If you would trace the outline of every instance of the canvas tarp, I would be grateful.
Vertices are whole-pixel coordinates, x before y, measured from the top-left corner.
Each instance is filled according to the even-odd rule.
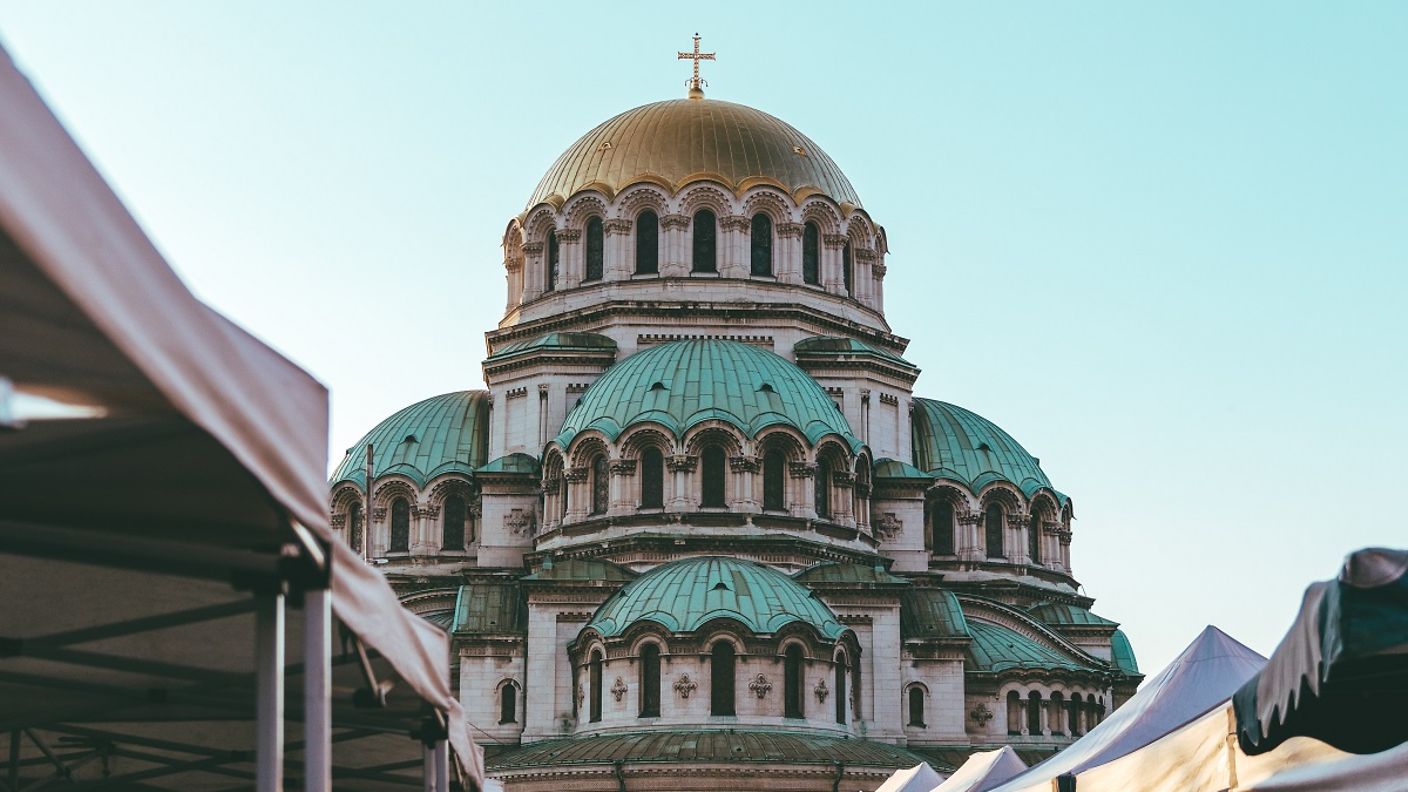
[[[1120,708],[1069,747],[998,788],[999,792],[1050,792],[1053,779],[1066,773],[1076,774],[1107,763],[1139,749],[1193,721],[1227,701],[1233,692],[1265,664],[1266,659],[1210,625],[1166,668],[1150,680]]]
[[[942,784],[932,792],[986,792],[1015,777],[1026,770],[1027,766],[1010,745],[997,750],[975,753]]]
[[[913,767],[898,770],[877,788],[876,792],[932,792],[944,779],[925,761]]]
[[[441,712],[465,774],[482,779],[482,754],[473,746],[449,683],[447,636],[404,611],[384,579],[333,538],[326,510],[327,393],[320,383],[192,297],[11,60],[0,49],[0,375],[21,391],[83,408],[88,418],[36,421],[0,433],[0,552],[89,562],[169,574],[171,580],[205,577],[246,584],[283,571],[288,547],[302,559],[330,555],[332,610],[422,700]],[[18,560],[7,560],[4,577],[28,583],[23,601],[47,609],[63,610],[74,593]],[[0,640],[10,625],[0,621]]]

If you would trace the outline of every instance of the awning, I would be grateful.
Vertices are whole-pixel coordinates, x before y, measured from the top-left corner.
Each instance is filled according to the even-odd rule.
[[[1309,736],[1351,753],[1377,753],[1408,741],[1408,720],[1401,715],[1408,710],[1408,551],[1372,548],[1350,554],[1336,579],[1314,583],[1307,589],[1294,624],[1274,651],[1265,669],[1242,686],[1233,698],[1239,745],[1248,756],[1271,751],[1293,736]]]
[[[192,297],[4,51],[0,49],[0,422],[0,575],[8,609],[0,619],[0,717],[12,734],[18,775],[26,777],[31,746],[52,765],[64,765],[51,738],[81,730],[108,746],[130,746],[137,739],[202,750],[201,728],[181,723],[252,722],[255,696],[303,674],[296,651],[276,669],[259,669],[255,640],[292,641],[282,630],[284,592],[306,603],[311,624],[325,604],[353,637],[341,655],[375,705],[356,718],[338,701],[332,709],[377,734],[444,731],[468,780],[480,783],[483,758],[470,739],[448,677],[448,639],[443,632],[406,612],[382,577],[333,538],[326,508],[327,393],[317,381]],[[11,384],[21,394],[62,402],[65,417],[17,421],[4,397]],[[53,683],[93,681],[95,694],[85,705]],[[153,723],[177,724],[181,739],[147,734]],[[356,687],[336,668],[329,683],[335,692]],[[124,694],[146,697],[136,710],[110,703]],[[191,771],[220,764],[197,753],[188,755]],[[229,754],[253,743],[210,738]],[[224,620],[230,641],[202,626]],[[172,781],[172,788],[198,789],[200,784]]]

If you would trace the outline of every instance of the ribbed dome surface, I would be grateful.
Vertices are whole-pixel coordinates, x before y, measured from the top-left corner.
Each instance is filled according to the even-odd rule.
[[[1029,496],[1039,489],[1051,489],[1060,501],[1066,501],[1065,496],[1055,491],[1036,459],[1005,431],[987,419],[961,407],[932,399],[915,398],[912,421],[913,449],[915,466],[935,476],[961,481],[976,492],[991,482],[999,480],[1011,483]]]
[[[564,152],[544,176],[528,203],[529,209],[555,195],[564,200],[590,185],[601,185],[611,195],[643,179],[661,183],[673,191],[695,180],[714,179],[737,191],[761,182],[776,185],[795,197],[816,191],[838,201],[861,205],[853,187],[834,161],[810,139],[776,117],[743,105],[708,99],[682,99],[652,103],[621,113],[588,132]]]
[[[672,632],[690,632],[719,617],[737,620],[754,633],[770,634],[795,621],[811,625],[823,639],[834,640],[846,630],[831,611],[806,588],[779,571],[754,562],[725,557],[701,557],[674,561],[653,569],[621,589],[600,607],[587,626],[605,637],[616,636],[640,621],[653,621]]]
[[[679,436],[705,420],[721,420],[733,424],[751,438],[767,426],[782,423],[801,431],[813,444],[826,434],[837,434],[855,449],[862,444],[852,434],[844,416],[820,386],[795,365],[770,351],[740,342],[710,339],[671,342],[637,352],[609,369],[584,394],[566,419],[556,442],[565,448],[579,432],[595,428],[613,440],[627,428],[641,422],[656,422]]]
[[[368,443],[373,444],[373,478],[392,473],[405,474],[420,486],[441,473],[456,471],[467,474],[485,463],[488,435],[488,407],[486,391],[458,391],[430,398],[404,408],[384,420],[351,447],[331,478],[333,484],[351,480],[365,486],[365,448]]]

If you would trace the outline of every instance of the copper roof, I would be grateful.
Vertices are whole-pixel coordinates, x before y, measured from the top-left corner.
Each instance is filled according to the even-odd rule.
[[[550,199],[565,200],[584,188],[594,186],[611,196],[634,183],[650,180],[674,192],[692,181],[716,180],[739,192],[757,184],[773,184],[799,199],[814,193],[822,193],[839,203],[861,204],[851,184],[832,159],[810,139],[780,119],[747,106],[710,99],[680,99],[652,103],[621,113],[589,131],[563,153],[542,179],[528,203],[528,209]]]

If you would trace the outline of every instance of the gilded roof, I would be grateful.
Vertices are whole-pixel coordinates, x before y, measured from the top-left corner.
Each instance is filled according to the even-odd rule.
[[[1005,481],[1016,486],[1028,497],[1042,487],[1051,490],[1062,503],[1067,498],[1055,490],[1037,460],[1006,432],[989,420],[956,405],[924,398],[914,398],[912,419],[912,435],[915,466],[935,476],[964,482],[975,493],[994,481]]]
[[[840,203],[861,204],[851,184],[833,160],[809,138],[776,117],[747,106],[710,99],[680,99],[652,103],[618,114],[585,134],[566,150],[546,173],[528,203],[529,209],[555,196],[562,201],[591,186],[612,196],[635,182],[652,181],[674,192],[692,181],[714,180],[739,193],[759,183],[776,185],[798,199],[819,192]]]
[[[651,620],[671,632],[690,632],[717,618],[734,619],[756,634],[769,634],[797,621],[812,626],[823,639],[835,640],[846,630],[826,605],[812,596],[808,589],[775,569],[750,561],[727,557],[712,556],[681,559],[656,567],[620,589],[600,607],[586,626],[606,637],[617,636],[636,623]]]
[[[484,464],[487,453],[488,429],[488,392],[475,390],[453,392],[430,398],[403,408],[381,422],[349,449],[331,478],[333,484],[349,481],[365,486],[365,446],[373,443],[373,478],[395,473],[406,475],[419,486],[442,473],[454,471],[468,474]]]
[[[595,428],[613,440],[631,425],[654,421],[681,438],[691,427],[708,420],[723,420],[752,437],[766,427],[781,423],[795,428],[814,444],[827,434],[838,435],[855,450],[862,444],[851,432],[847,421],[822,388],[797,366],[768,350],[735,341],[707,339],[674,341],[640,351],[613,366],[586,391],[565,420],[556,442],[566,448],[580,431]]]

